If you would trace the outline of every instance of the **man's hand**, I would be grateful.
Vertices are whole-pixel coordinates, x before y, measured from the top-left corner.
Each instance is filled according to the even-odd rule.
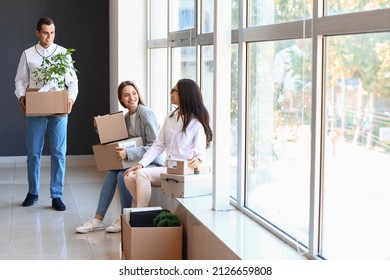
[[[19,99],[20,104],[21,108],[22,111],[25,112],[26,112],[26,111],[25,96],[21,96]]]
[[[68,113],[69,115],[71,111],[73,106],[74,102],[73,100],[69,99],[68,104]]]

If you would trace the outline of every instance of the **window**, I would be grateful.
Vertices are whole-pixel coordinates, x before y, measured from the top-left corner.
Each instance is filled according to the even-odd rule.
[[[202,33],[208,33],[213,32],[214,28],[213,26],[214,22],[214,1],[212,0],[202,0],[202,18],[201,23],[202,21],[202,28],[201,26]]]
[[[189,29],[193,29],[195,26],[195,17],[194,0],[169,0],[170,6],[170,32],[184,30]]]
[[[248,146],[246,154],[247,178],[246,207],[302,243],[308,245],[309,203],[310,179],[310,146],[311,134],[310,130],[311,116],[311,56],[310,39],[288,41],[253,43],[248,44],[248,104],[247,108],[248,122],[247,136],[248,140]]]
[[[218,106],[230,106],[230,118],[216,120],[216,126],[230,126],[229,177],[229,194],[234,205],[289,244],[310,258],[337,259],[390,259],[389,248],[390,223],[387,215],[390,211],[390,196],[387,171],[390,164],[390,26],[385,24],[390,16],[390,0],[311,1],[307,0],[231,0],[232,27],[231,56],[231,93],[225,93],[229,102]],[[149,38],[150,56],[150,75],[165,87],[181,78],[191,78],[200,84],[206,105],[212,113],[214,99],[215,47],[219,42],[213,42],[213,33],[219,22],[214,22],[214,0],[170,0],[168,4],[169,31],[156,32],[158,21],[150,19],[151,32],[160,33]],[[168,104],[157,88],[150,87],[152,104],[162,116]],[[152,11],[166,7],[157,0],[150,0]],[[319,14],[313,17],[313,11]]]
[[[249,10],[248,17],[248,26],[251,27],[255,26],[266,25],[299,20],[310,18],[312,17],[312,1],[300,0],[288,0],[284,1],[276,0],[272,1],[268,0],[249,0],[248,3]]]
[[[167,70],[167,52],[165,48],[158,48],[150,50],[150,70],[149,68],[150,76],[149,82],[150,88],[150,94],[153,98],[150,98],[150,108],[152,109],[160,123],[162,125],[168,110],[169,91]]]
[[[184,78],[188,78],[192,79],[196,81],[196,47],[177,47],[172,49],[172,86],[180,79]]]
[[[230,142],[231,151],[229,156],[230,168],[229,172],[230,176],[230,194],[236,201],[238,196],[238,190],[237,186],[238,178],[237,176],[238,172],[238,168],[237,164],[238,160],[238,124],[238,118],[239,110],[238,105],[239,99],[238,76],[238,44],[233,44],[231,48],[232,55],[231,56],[231,104],[230,106],[231,110],[230,114],[230,118],[231,144]]]
[[[325,124],[324,151],[325,158],[324,165],[323,217],[322,230],[322,254],[325,258],[334,259],[390,259],[390,246],[388,239],[390,232],[390,221],[387,216],[390,211],[389,167],[390,163],[390,69],[389,61],[390,49],[390,32],[386,33],[367,34],[327,37],[326,42],[326,109],[324,113]]]
[[[390,8],[390,1],[388,0],[370,0],[352,1],[348,1],[344,2],[336,0],[328,0],[327,3],[327,15],[332,15],[348,13],[367,11],[375,10],[379,9]]]

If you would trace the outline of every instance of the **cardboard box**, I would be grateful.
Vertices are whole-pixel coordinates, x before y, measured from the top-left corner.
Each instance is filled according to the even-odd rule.
[[[95,160],[98,171],[117,170],[125,169],[130,167],[136,164],[141,158],[134,161],[122,160],[118,160],[115,153],[117,147],[136,147],[143,146],[143,142],[142,137],[134,137],[136,138],[131,138],[106,144],[96,144],[92,146]]]
[[[100,144],[104,144],[125,139],[129,137],[127,128],[125,122],[124,116],[122,111],[117,112],[101,116],[97,116],[95,119],[96,121],[96,125],[99,136]]]
[[[188,166],[188,161],[171,160],[167,160],[167,173],[172,174],[184,175],[191,174],[199,174],[211,172],[211,167],[203,163],[197,169],[193,169],[189,167]]]
[[[129,208],[123,208],[122,211],[123,214],[125,219],[128,221],[130,220],[130,213],[135,212],[137,212],[149,210],[153,211],[156,210],[162,210],[162,207],[160,206],[155,206],[151,207],[147,207]]]
[[[163,194],[183,198],[192,197],[197,196],[208,195],[212,194],[212,173],[197,174],[185,175],[179,175],[175,174],[161,173],[160,175],[161,181],[161,185]]]
[[[59,114],[59,115],[68,113],[68,91],[58,91],[40,92],[36,89],[28,88],[26,91],[26,116],[47,116]]]
[[[178,260],[182,259],[183,226],[177,227],[131,227],[129,223],[122,214],[121,216],[122,229],[121,234],[121,244],[124,257],[128,260]]]
[[[167,160],[167,173],[172,174],[177,174],[181,175],[190,174],[194,174],[194,169],[188,167],[188,161],[171,160]]]

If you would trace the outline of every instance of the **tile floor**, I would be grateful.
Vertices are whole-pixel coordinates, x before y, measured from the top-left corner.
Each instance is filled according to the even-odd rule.
[[[21,207],[22,202],[27,194],[26,161],[25,157],[0,158],[0,218],[2,222],[0,233],[0,260],[124,260],[121,250],[121,233],[108,233],[103,230],[85,234],[76,233],[75,228],[94,216],[101,187],[106,172],[97,172],[93,156],[68,156],[63,200],[67,207],[66,211],[55,211],[51,206],[51,199],[49,193],[49,160],[46,156],[42,159],[41,178],[41,188],[39,201],[31,207]],[[302,255],[259,226],[246,216],[236,211],[211,211],[211,197],[199,197],[197,198],[175,200],[175,205],[180,203],[199,219],[203,221],[204,225],[228,246],[235,254],[243,259],[305,259]],[[120,205],[117,193],[106,215],[104,222],[108,226],[120,216]],[[207,256],[198,256],[202,259]]]
[[[120,237],[120,233],[107,233],[103,230],[86,234],[77,234],[75,228],[94,216],[97,204],[98,197],[105,173],[96,171],[93,158],[86,156],[84,161],[82,156],[76,159],[68,158],[68,165],[66,175],[63,200],[67,207],[66,211],[56,211],[51,208],[51,199],[49,193],[49,161],[46,157],[42,160],[41,183],[41,188],[39,201],[31,207],[22,207],[21,204],[25,197],[28,189],[26,174],[25,157],[9,158],[0,158],[0,218],[2,222],[0,234],[0,260],[61,260],[65,259],[78,260],[122,260]],[[104,221],[107,226],[119,216],[120,212],[119,199],[116,195],[107,213]]]

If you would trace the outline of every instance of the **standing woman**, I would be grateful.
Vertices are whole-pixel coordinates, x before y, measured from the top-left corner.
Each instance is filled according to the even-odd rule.
[[[155,115],[145,104],[136,85],[130,81],[124,81],[118,87],[118,99],[123,107],[129,109],[125,116],[125,121],[128,131],[130,137],[142,137],[144,146],[136,147],[117,148],[116,153],[117,160],[124,160],[135,161],[139,160],[150,147],[158,135],[159,129],[159,125]],[[77,232],[84,233],[104,229],[103,219],[114,196],[117,184],[118,185],[121,207],[121,209],[131,207],[132,198],[124,183],[124,170],[111,170],[107,172],[101,191],[96,212],[95,217],[76,229]],[[121,228],[120,219],[117,219],[112,225],[106,228],[106,232],[120,232]],[[150,166],[162,166],[165,160],[163,156],[159,156],[155,160],[150,162]]]
[[[178,106],[174,111],[169,113],[165,119],[163,126],[157,139],[139,162],[134,166],[125,171],[125,185],[130,192],[133,198],[132,207],[148,207],[151,195],[151,185],[157,186],[161,186],[160,174],[166,172],[166,167],[161,167],[143,168],[151,163],[157,157],[165,151],[168,160],[175,160],[188,161],[188,167],[196,169],[205,158],[206,150],[209,146],[212,139],[212,132],[209,125],[210,119],[209,114],[204,104],[201,92],[199,87],[193,80],[187,79],[180,79],[170,93],[171,97],[171,103]]]

